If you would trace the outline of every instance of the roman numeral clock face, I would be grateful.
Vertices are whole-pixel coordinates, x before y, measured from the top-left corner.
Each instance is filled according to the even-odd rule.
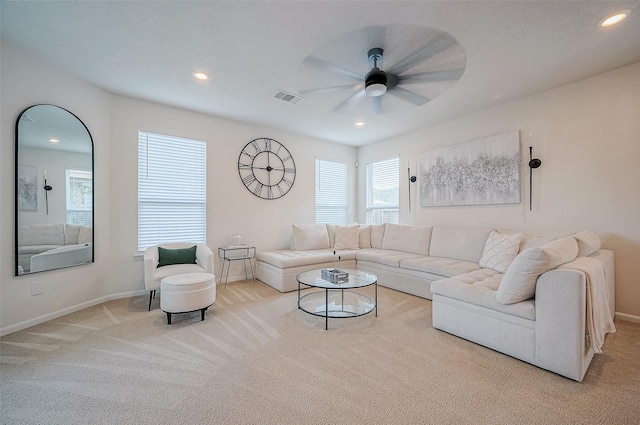
[[[238,161],[238,170],[242,181],[246,188],[256,196],[265,199],[276,199],[285,195],[292,187],[295,180],[296,170],[294,161],[290,153],[285,146],[275,140],[266,138],[261,138],[250,141],[242,150]]]

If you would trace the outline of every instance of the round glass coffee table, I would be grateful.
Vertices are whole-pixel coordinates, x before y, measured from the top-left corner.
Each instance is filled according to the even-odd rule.
[[[345,318],[361,316],[374,311],[377,318],[377,277],[371,273],[355,270],[346,270],[350,274],[345,282],[334,283],[322,278],[320,269],[299,273],[296,277],[298,284],[298,308],[307,313],[325,318],[325,329],[328,329],[328,318]],[[374,299],[356,290],[374,285]],[[322,290],[301,295],[301,285],[320,289]]]

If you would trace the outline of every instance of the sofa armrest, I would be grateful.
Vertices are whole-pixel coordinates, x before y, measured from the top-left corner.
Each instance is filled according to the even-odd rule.
[[[145,286],[147,290],[153,290],[159,288],[159,282],[156,282],[155,275],[155,270],[157,266],[159,259],[159,255],[158,251],[157,246],[147,248],[145,251],[143,256],[144,264],[144,276]]]
[[[207,274],[208,273],[214,274],[214,255],[210,248],[205,244],[197,244],[196,255],[196,259],[199,265],[206,270]]]
[[[571,378],[577,381],[581,381],[593,355],[585,339],[586,329],[586,281],[585,274],[579,270],[569,269],[555,269],[542,274],[537,281],[535,298],[536,310],[536,331],[535,358],[538,365],[544,368]]]

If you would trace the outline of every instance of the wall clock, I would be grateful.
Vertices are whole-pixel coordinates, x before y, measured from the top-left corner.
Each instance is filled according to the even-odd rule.
[[[287,194],[294,184],[296,173],[295,163],[290,153],[286,147],[277,141],[269,138],[259,138],[251,141],[241,151],[238,161],[238,169],[241,180],[247,189],[256,196],[265,199],[277,199]]]

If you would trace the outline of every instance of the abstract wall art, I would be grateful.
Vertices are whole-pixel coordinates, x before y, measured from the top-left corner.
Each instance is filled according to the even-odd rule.
[[[518,130],[427,151],[421,154],[420,163],[420,203],[422,207],[454,206],[500,204],[520,204],[520,138]]]
[[[18,177],[17,188],[18,194],[17,199],[19,211],[37,211],[38,209],[37,203],[38,169],[37,167],[23,165],[19,165],[18,170]]]

